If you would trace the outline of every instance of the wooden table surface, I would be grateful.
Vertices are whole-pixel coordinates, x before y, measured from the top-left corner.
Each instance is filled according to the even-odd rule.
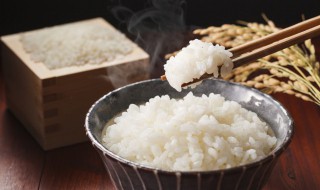
[[[93,148],[89,142],[52,150],[48,151],[43,151],[30,134],[26,131],[22,125],[6,107],[3,86],[3,81],[0,76],[0,189],[8,189],[12,190],[27,189],[98,189],[115,189],[110,180],[97,153]],[[280,158],[271,175],[272,176],[263,190],[283,190],[287,189],[308,190],[313,190],[320,189],[320,107],[312,103],[303,101],[291,96],[279,94],[273,96],[284,105],[291,114],[295,122],[295,133],[292,142],[289,147]]]

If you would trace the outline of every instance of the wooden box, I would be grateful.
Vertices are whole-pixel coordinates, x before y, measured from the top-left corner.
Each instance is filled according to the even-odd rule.
[[[85,115],[92,104],[99,98],[110,91],[125,84],[147,79],[148,75],[148,66],[149,56],[140,48],[134,44],[134,50],[128,55],[120,59],[95,65],[74,66],[60,69],[50,70],[42,63],[36,63],[31,60],[29,54],[25,52],[20,41],[20,33],[1,37],[1,54],[5,87],[7,106],[45,150],[78,143],[87,140],[84,128]],[[110,30],[117,30],[101,18],[97,18],[80,22],[91,22],[102,26]]]

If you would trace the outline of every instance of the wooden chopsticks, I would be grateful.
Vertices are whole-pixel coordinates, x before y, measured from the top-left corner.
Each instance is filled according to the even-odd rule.
[[[299,43],[316,36],[320,36],[320,16],[315,17],[289,27],[256,40],[246,43],[236,47],[229,49],[233,54],[232,59],[235,66],[236,67],[240,66],[244,64],[252,62],[258,59],[276,52],[293,45]],[[192,82],[183,84],[182,86],[186,86],[204,79],[212,77],[212,74],[205,74],[198,79],[194,79]],[[164,80],[167,78],[163,75],[160,79]]]
[[[311,19],[304,21],[292,26],[266,36],[261,38],[239,46],[229,49],[233,54],[232,60],[235,66],[240,66],[244,64],[249,63],[263,57],[271,54],[288,47],[314,37],[320,35],[320,15]]]
[[[251,41],[247,43],[237,46],[233,48],[229,49],[233,54],[233,58],[235,58],[239,56],[244,53],[255,50],[256,49],[272,43],[283,39],[294,34],[296,34],[304,31],[314,27],[318,25],[320,25],[320,16],[315,17],[302,22],[296,24],[271,34],[259,39]]]

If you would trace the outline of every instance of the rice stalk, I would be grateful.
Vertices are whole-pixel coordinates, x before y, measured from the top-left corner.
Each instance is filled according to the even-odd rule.
[[[274,93],[283,93],[294,96],[306,101],[310,101],[320,105],[320,66],[319,61],[316,60],[315,48],[311,41],[312,40],[306,40],[303,44],[295,45],[258,60],[255,62],[241,66],[236,68],[227,76],[223,79],[240,83],[244,85],[256,88],[265,93],[271,94]],[[280,30],[275,24],[264,15],[263,16],[266,21],[266,24],[254,23],[239,21],[238,24],[225,24],[219,27],[215,26],[211,26],[207,28],[194,30],[194,34],[200,35],[202,41],[223,45],[227,48],[231,48]],[[166,59],[175,54],[179,51],[166,55]]]

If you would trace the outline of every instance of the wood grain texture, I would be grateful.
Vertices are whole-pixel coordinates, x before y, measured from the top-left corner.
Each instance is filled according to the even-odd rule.
[[[56,149],[49,151],[43,151],[33,138],[7,109],[4,100],[4,93],[2,76],[0,71],[0,179],[0,189],[9,190],[40,189],[100,189],[115,190],[105,170],[99,156],[89,142],[63,148]],[[320,188],[320,167],[319,163],[320,157],[320,107],[312,103],[303,101],[294,97],[282,94],[277,94],[273,96],[282,103],[292,116],[295,122],[295,133],[292,142],[280,158],[273,171],[269,180],[263,190],[315,190]]]
[[[320,152],[320,107],[310,102],[305,102],[293,97],[280,94],[274,97],[283,104],[291,114],[295,123],[295,131],[293,139],[289,147],[280,158],[273,172],[270,180],[264,189],[297,189],[301,190],[306,189],[310,190],[320,188],[320,166],[319,162],[320,158],[319,156]]]
[[[128,39],[128,43],[132,44],[132,51],[125,56],[98,64],[88,64],[80,66],[67,67],[51,70],[46,67],[44,63],[33,61],[28,53],[24,49],[20,40],[21,34],[13,34],[1,37],[0,45],[1,47],[1,58],[2,62],[7,100],[7,106],[12,112],[35,138],[44,150],[52,149],[82,142],[87,140],[83,126],[85,115],[92,104],[103,95],[119,86],[113,83],[120,80],[124,82],[120,86],[148,78],[148,63],[149,55],[138,46]],[[107,22],[101,18],[97,18],[76,22],[79,24],[94,24],[114,33],[121,33]],[[33,33],[38,30],[26,32],[27,33]],[[142,75],[139,69],[144,70]]]
[[[23,189],[106,189],[114,189],[105,171],[98,155],[92,147],[90,143],[85,143],[49,151],[43,151],[37,144],[31,136],[6,108],[4,101],[3,88],[1,88],[0,124],[0,189],[12,189],[16,190]],[[320,107],[312,103],[303,101],[299,99],[285,95],[280,94],[273,96],[277,99],[288,109],[295,121],[295,133],[292,142],[289,147],[280,158],[273,171],[270,179],[263,190],[287,190],[291,189],[302,190],[310,190],[317,189],[320,185],[320,167],[319,163],[320,147],[320,140],[319,136],[320,132]]]
[[[9,49],[12,49],[22,62],[34,73],[42,80],[57,77],[73,74],[89,71],[106,67],[111,66],[119,65],[125,63],[129,63],[135,61],[147,60],[150,56],[145,52],[138,46],[132,42],[133,50],[129,54],[124,57],[120,59],[115,59],[111,61],[107,61],[100,64],[87,64],[80,67],[67,67],[51,70],[48,69],[43,63],[39,62],[35,62],[31,60],[30,55],[24,49],[22,44],[20,40],[20,33],[14,34],[3,36],[1,37],[1,41],[7,45]],[[93,19],[85,20],[76,22],[74,23],[81,24],[94,24],[116,33],[120,32],[102,18],[95,18]],[[33,33],[39,30],[34,30],[26,32],[24,33]],[[64,25],[73,24],[73,23],[62,24]]]
[[[34,139],[28,133],[22,125],[7,109],[4,101],[3,86],[2,80],[0,80],[0,90],[1,88],[0,97],[0,189],[36,189],[38,188],[41,175],[44,164],[44,159],[45,155],[43,151]]]
[[[93,149],[90,143],[82,143],[71,147],[56,149],[57,150],[48,151],[46,154],[45,165],[43,169],[43,173],[40,184],[39,189],[47,190],[48,189],[105,189],[105,187],[112,187],[111,180],[109,179],[97,152]]]

